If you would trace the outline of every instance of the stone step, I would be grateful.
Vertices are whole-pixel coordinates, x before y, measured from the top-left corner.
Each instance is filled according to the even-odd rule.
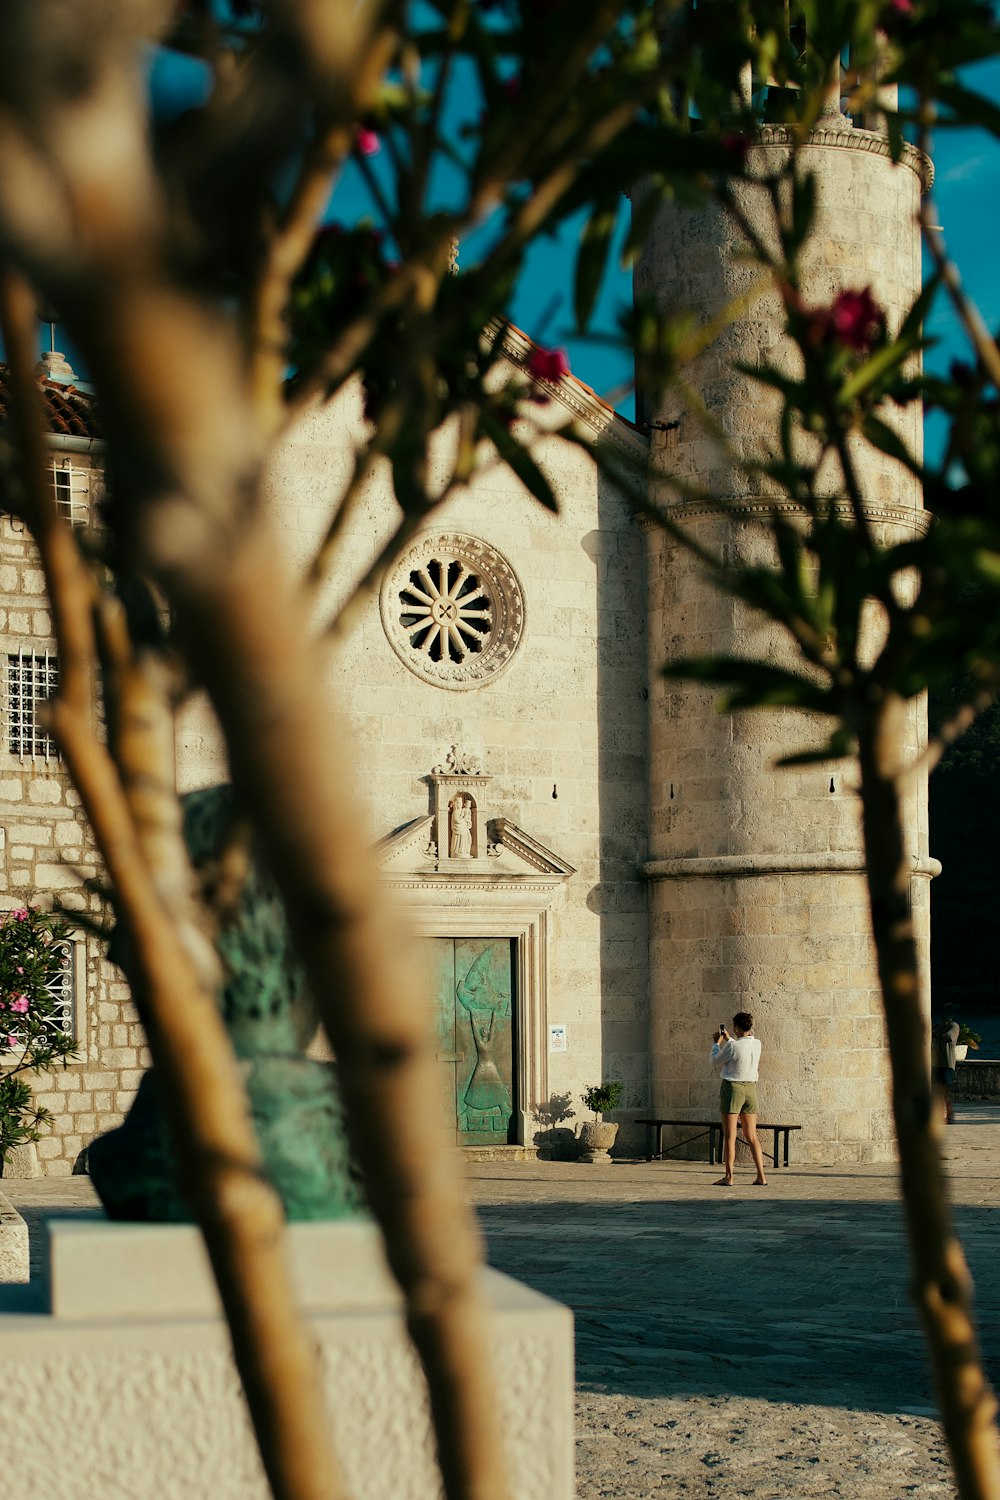
[[[500,1162],[505,1163],[535,1161],[539,1155],[538,1149],[533,1146],[505,1144],[501,1145],[479,1145],[465,1146],[461,1148],[466,1159],[473,1162]]]

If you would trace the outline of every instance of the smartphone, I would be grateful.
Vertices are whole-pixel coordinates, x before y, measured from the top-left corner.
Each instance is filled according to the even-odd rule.
[[[724,1022],[719,1023],[719,1028],[720,1033],[726,1033],[726,1026]]]

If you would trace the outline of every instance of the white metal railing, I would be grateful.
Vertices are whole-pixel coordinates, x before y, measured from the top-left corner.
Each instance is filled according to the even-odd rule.
[[[52,696],[59,684],[59,667],[56,652],[20,650],[7,656],[7,744],[9,751],[17,756],[22,763],[59,759],[56,743],[40,724],[37,709],[38,703]]]
[[[103,491],[103,477],[101,471],[74,465],[71,459],[57,458],[52,461],[50,471],[56,508],[59,515],[70,522],[75,527],[85,527],[93,523],[96,504]]]
[[[79,945],[68,937],[52,945],[61,953],[62,961],[60,969],[46,987],[54,1003],[54,1011],[47,1023],[48,1028],[70,1037],[75,1037],[75,1002],[77,950]]]

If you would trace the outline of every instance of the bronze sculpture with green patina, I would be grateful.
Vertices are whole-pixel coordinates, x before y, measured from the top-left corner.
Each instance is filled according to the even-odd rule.
[[[242,891],[231,917],[221,923],[216,943],[226,976],[219,999],[244,1079],[266,1171],[281,1198],[289,1222],[353,1217],[364,1211],[359,1176],[350,1156],[334,1064],[310,1059],[305,1053],[317,1029],[316,1011],[291,944],[286,917],[275,887],[260,862],[251,858]],[[155,1068],[144,1075],[124,1124],[93,1141],[88,1153],[88,1169],[105,1209],[112,1219],[186,1223],[193,1219],[177,1187],[172,1153],[158,1101]],[[182,798],[185,842],[197,871],[218,859],[233,820],[233,789],[219,785]],[[127,947],[116,930],[108,954],[129,974]]]

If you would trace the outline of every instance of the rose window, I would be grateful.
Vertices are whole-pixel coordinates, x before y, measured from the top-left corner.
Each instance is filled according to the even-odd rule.
[[[497,551],[479,539],[452,533],[417,538],[387,574],[380,594],[383,625],[393,649],[408,668],[427,681],[453,688],[475,687],[507,665],[521,638],[524,615],[521,591],[513,571]]]

